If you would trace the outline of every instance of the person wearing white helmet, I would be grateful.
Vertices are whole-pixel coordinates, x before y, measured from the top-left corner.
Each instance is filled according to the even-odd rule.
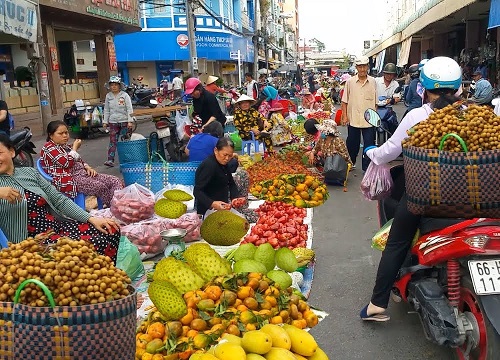
[[[120,77],[116,76],[111,76],[108,82],[110,91],[105,97],[104,110],[103,126],[106,130],[109,126],[109,132],[110,140],[108,148],[108,154],[107,161],[103,164],[108,167],[113,167],[116,150],[116,145],[120,136],[126,135],[132,131],[133,124],[132,112],[133,114],[132,102],[130,97],[122,88],[122,82]]]
[[[405,96],[405,101],[408,107],[406,111],[403,116],[404,117],[410,111],[414,109],[422,106],[423,102],[423,96],[424,90],[420,83],[419,77],[421,68],[420,64],[413,64],[408,68],[408,72],[410,76],[411,81],[408,87],[407,92]]]
[[[385,164],[397,158],[402,152],[402,141],[408,137],[407,131],[420,122],[427,119],[434,109],[440,109],[459,100],[454,94],[461,84],[462,80],[462,73],[459,65],[453,59],[446,57],[437,57],[428,61],[420,71],[420,81],[425,90],[426,103],[422,106],[409,112],[402,120],[395,133],[379,149],[374,146],[365,149],[365,154],[377,165]],[[385,313],[388,304],[391,290],[401,267],[407,255],[420,222],[420,217],[408,211],[406,194],[404,194],[396,210],[386,246],[379,264],[375,285],[370,303],[361,310],[360,314],[361,320],[383,322],[387,321],[391,318]]]

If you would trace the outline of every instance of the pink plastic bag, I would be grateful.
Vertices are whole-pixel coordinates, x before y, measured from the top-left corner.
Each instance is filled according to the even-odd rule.
[[[110,211],[117,219],[127,224],[133,223],[148,219],[152,217],[154,213],[154,203],[155,205],[154,195],[150,190],[140,185],[135,183],[115,192],[110,205]]]
[[[391,190],[392,190],[393,182],[390,172],[390,168],[387,164],[379,165],[374,164],[376,163],[371,162],[366,171],[361,184],[361,190],[366,200],[380,200],[390,196]]]

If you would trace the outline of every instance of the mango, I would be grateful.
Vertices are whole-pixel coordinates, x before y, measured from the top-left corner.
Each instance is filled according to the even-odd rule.
[[[164,342],[160,339],[156,338],[158,339],[154,339],[147,344],[146,347],[146,352],[151,354],[155,354],[159,348],[160,348],[164,346]]]
[[[238,336],[231,334],[226,333],[222,335],[221,340],[222,343],[222,340],[226,340],[228,342],[241,346],[242,338]]]
[[[218,360],[218,358],[211,354],[205,353],[206,354],[201,354],[201,358],[200,356],[199,360]],[[191,358],[189,359],[191,360]]]
[[[189,360],[201,360],[202,355],[205,355],[201,353],[193,353],[189,358]]]
[[[261,356],[262,355],[252,353],[248,353],[247,356],[246,360],[266,360],[265,357]]]
[[[241,345],[246,352],[248,353],[265,354],[271,349],[272,345],[272,339],[270,335],[265,332],[258,330],[254,330],[250,331],[247,331],[243,336],[241,343]]]
[[[268,360],[294,360],[298,359],[296,357],[291,351],[281,348],[272,347],[270,351],[264,355],[265,359]]]
[[[318,347],[318,346],[313,336],[306,331],[291,325],[286,324],[282,326],[287,332],[290,337],[291,341],[291,351],[292,351],[300,355],[308,357],[313,355]]]
[[[312,356],[307,359],[309,360],[329,360],[329,359],[327,355],[322,349],[318,347],[315,352]]]
[[[294,353],[294,355],[297,359],[298,360],[307,360],[309,359],[301,355]]]
[[[246,360],[246,353],[242,347],[232,343],[228,342],[223,342],[225,343],[220,344],[215,347],[215,356],[220,360]]]
[[[266,324],[260,329],[270,335],[272,340],[272,346],[274,347],[283,348],[290,351],[291,345],[291,341],[290,337],[286,331],[280,326],[273,324]]]

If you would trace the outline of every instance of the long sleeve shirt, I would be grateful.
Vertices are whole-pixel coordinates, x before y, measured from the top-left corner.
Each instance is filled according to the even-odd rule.
[[[210,209],[214,201],[220,201],[227,202],[240,196],[238,189],[230,171],[226,165],[221,165],[216,159],[213,153],[200,164],[195,174],[195,184],[193,193],[195,198],[197,213],[203,215]]]
[[[27,228],[28,217],[27,210],[27,202],[24,197],[24,191],[28,190],[44,198],[52,210],[53,210],[61,216],[65,216],[80,222],[87,222],[91,216],[77,205],[69,198],[58,191],[33,168],[27,167],[16,168],[13,175],[0,174],[0,187],[12,187],[18,190],[22,196],[22,201],[12,204],[3,199],[0,199],[0,227],[10,242],[18,243],[27,238],[28,233]]]
[[[213,83],[206,85],[205,88],[208,91],[213,94],[218,93],[226,93],[228,92],[224,89],[220,87],[216,84],[214,83]]]
[[[479,104],[486,104],[490,103],[493,97],[493,90],[491,84],[486,79],[480,78],[476,83],[476,89],[474,94],[471,100]]]
[[[103,124],[113,123],[117,123],[132,122],[132,115],[133,111],[131,99],[129,95],[125,91],[121,91],[116,95],[111,92],[108,93],[105,98],[104,111],[104,115]]]
[[[433,111],[431,107],[427,104],[426,104],[421,107],[411,111],[404,117],[394,133],[383,145],[377,148],[369,149],[365,154],[377,165],[385,164],[396,159],[402,152],[402,143],[408,136],[407,131],[420,122],[427,119]]]
[[[423,97],[419,92],[419,79],[417,78],[418,79],[413,79],[410,83],[405,99],[408,105],[408,111],[421,107],[423,103]]]
[[[206,124],[211,117],[215,117],[223,126],[226,122],[226,118],[221,109],[215,95],[211,93],[206,90],[203,90],[199,98],[193,98],[193,104],[194,112],[201,117],[202,121],[202,125]]]

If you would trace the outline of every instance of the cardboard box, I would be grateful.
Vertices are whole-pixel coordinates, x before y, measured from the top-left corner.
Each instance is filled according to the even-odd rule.
[[[9,111],[12,109],[21,108],[21,97],[19,96],[13,96],[11,97],[6,97],[5,100],[8,106]]]
[[[20,88],[19,91],[19,95],[22,96],[30,95],[28,88]]]
[[[13,115],[20,114],[24,114],[28,111],[25,110],[27,109],[22,107],[20,108],[10,109],[9,107],[9,113],[11,113]]]
[[[75,103],[66,101],[64,102],[63,103],[64,108],[69,108]]]
[[[38,106],[39,104],[39,99],[38,95],[23,95],[25,96],[21,96],[21,103],[22,107],[29,107]]]
[[[91,99],[99,97],[96,89],[86,89],[84,92],[84,99]]]
[[[33,87],[29,87],[31,88],[27,88],[29,93],[29,95],[37,95],[37,89]]]
[[[6,97],[14,97],[19,96],[19,92],[17,88],[11,88],[6,91]]]
[[[33,106],[31,107],[27,107],[26,109],[28,114],[29,113],[33,113],[40,112],[40,106]]]

